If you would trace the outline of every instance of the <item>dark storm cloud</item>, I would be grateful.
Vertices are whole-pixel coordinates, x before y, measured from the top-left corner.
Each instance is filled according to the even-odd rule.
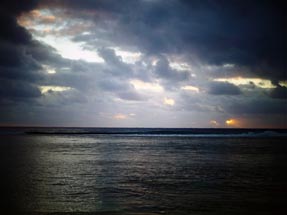
[[[23,49],[24,48],[19,47],[19,46],[12,43],[7,43],[3,42],[1,43],[0,44],[0,65],[4,67],[16,67],[20,65],[23,61],[22,59],[24,54]]]
[[[34,82],[43,78],[43,76],[40,71],[42,68],[40,64],[29,54],[27,52],[28,47],[14,44],[6,42],[8,43],[0,43],[0,77],[4,79],[17,80],[25,80],[29,82]]]
[[[238,87],[233,84],[226,82],[212,82],[209,87],[208,93],[212,95],[237,95],[241,94],[239,87]]]
[[[16,100],[20,99],[24,100],[27,98],[38,98],[41,94],[38,88],[33,83],[42,78],[40,71],[41,67],[32,56],[26,53],[27,47],[29,47],[33,38],[26,29],[18,25],[16,18],[21,13],[29,10],[36,6],[37,1],[27,0],[29,1],[20,1],[13,0],[9,1],[0,1],[0,27],[1,25],[0,34],[0,102],[11,100]]]
[[[217,64],[232,63],[252,68],[254,73],[259,76],[274,79],[286,79],[286,19],[284,9],[285,7],[273,1],[209,1],[205,3],[201,1],[185,1],[191,8],[195,8],[200,11],[198,16],[197,16],[201,30],[197,31],[191,31],[185,35],[185,42],[193,47],[201,59],[205,59],[210,64]]]
[[[221,65],[227,63],[232,63],[237,65],[250,67],[257,76],[265,77],[274,80],[282,80],[286,79],[286,27],[285,6],[275,1],[239,1],[235,0],[231,1],[224,0],[212,1],[173,1],[169,0],[165,1],[146,1],[142,0],[134,1],[64,1],[45,1],[44,4],[60,6],[77,10],[85,10],[106,13],[108,18],[113,19],[117,22],[116,32],[107,32],[106,36],[116,44],[135,46],[141,49],[141,51],[150,54],[173,53],[184,53],[192,58],[196,56],[202,61],[210,64]],[[94,42],[91,35],[91,42],[86,37],[84,42],[92,46]]]
[[[270,92],[270,96],[271,98],[282,99],[287,99],[287,88],[285,87],[280,86],[278,85],[277,87]]]
[[[18,25],[16,18],[16,16],[25,11],[31,9],[35,2],[31,1],[21,2],[11,0],[13,1],[1,1],[0,6],[0,13],[1,11],[0,20],[1,29],[0,38],[0,45],[1,57],[0,64],[6,66],[10,66],[4,63],[9,63],[12,65],[17,64],[22,60],[22,50],[23,46],[30,44],[32,38],[29,32],[24,28]]]
[[[225,108],[229,113],[238,114],[267,114],[265,115],[274,114],[286,114],[287,110],[287,102],[284,100],[278,100],[259,98],[254,99],[242,100],[229,104],[225,104],[226,108]]]
[[[19,81],[13,81],[13,82],[0,79],[1,84],[0,85],[0,98],[4,98],[10,100],[8,99],[31,98],[39,97],[42,95],[41,94],[38,88],[35,86],[31,84],[25,82]]]
[[[168,61],[164,56],[160,56],[160,57],[155,66],[154,72],[158,77],[172,81],[176,83],[178,81],[188,80],[188,79],[190,75],[188,72],[184,71],[179,72],[171,68]]]
[[[20,45],[18,46],[27,45],[31,42],[31,36],[29,32],[24,28],[18,25],[16,18],[19,15],[23,12],[31,10],[32,8],[36,6],[36,1],[31,0],[25,1],[15,1],[17,0],[5,1],[5,0],[0,2],[0,22],[1,28],[0,39],[1,49],[3,46],[2,44],[6,45],[6,43]],[[12,55],[11,58],[16,57],[17,59],[18,55]]]
[[[130,9],[135,8],[133,7],[138,7],[138,1],[130,0],[123,0],[119,1],[109,0],[86,0],[82,1],[74,0],[41,0],[40,5],[44,6],[45,7],[49,7],[72,8],[84,10],[92,10],[90,9],[97,10],[104,10],[112,12],[121,12],[125,11],[127,7]]]
[[[13,0],[2,0],[0,3],[0,7],[3,12],[4,13],[9,14],[13,16],[18,15],[23,12],[32,10],[32,9],[36,7],[39,1],[40,0],[27,0],[23,1]]]
[[[13,15],[5,13],[2,13],[0,16],[0,23],[1,29],[0,40],[11,42],[17,44],[28,44],[31,39],[31,35],[22,27],[17,24],[16,17],[13,16]],[[1,9],[0,12],[2,12]]]
[[[118,56],[116,56],[115,51],[111,49],[103,48],[98,50],[99,55],[104,59],[108,67],[106,70],[107,72],[111,73],[116,76],[130,76],[133,74],[131,74],[132,72],[129,66],[123,62],[121,58]]]
[[[34,41],[30,41],[30,43],[28,47],[26,47],[26,54],[32,56],[35,61],[40,62],[43,64],[48,64],[52,66],[63,67],[72,64],[72,63],[70,60],[62,58],[62,56],[56,52],[55,48],[54,48],[46,44],[33,40]]]
[[[29,43],[31,39],[31,35],[28,33],[26,29],[18,25],[17,22],[16,17],[22,13],[28,11],[32,9],[37,5],[38,1],[36,0],[19,1],[15,0],[4,0],[0,2],[0,24],[1,28],[0,41],[2,40],[18,44],[25,44]]]

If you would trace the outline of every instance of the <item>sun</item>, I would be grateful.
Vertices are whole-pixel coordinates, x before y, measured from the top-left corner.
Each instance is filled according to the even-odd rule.
[[[240,125],[240,121],[237,119],[229,118],[231,119],[227,119],[225,122],[226,125],[230,127],[239,127]]]
[[[225,122],[227,125],[231,125],[235,124],[235,120],[231,119],[227,119],[229,120],[225,120],[227,121]]]

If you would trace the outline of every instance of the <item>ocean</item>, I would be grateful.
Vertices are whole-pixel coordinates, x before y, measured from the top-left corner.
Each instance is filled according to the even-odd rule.
[[[1,174],[0,185],[1,205],[0,214],[40,214],[66,215],[70,214],[89,215],[95,214],[120,215],[155,215],[159,214],[182,215],[242,214],[282,214],[286,213],[287,187],[287,131],[275,129],[197,129],[123,128],[0,128],[0,170]]]

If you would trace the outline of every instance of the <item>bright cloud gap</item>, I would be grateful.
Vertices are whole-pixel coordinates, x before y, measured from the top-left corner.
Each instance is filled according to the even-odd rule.
[[[51,92],[61,92],[73,89],[71,87],[57,86],[39,86],[39,88],[42,94],[45,94]]]
[[[248,85],[253,84],[258,87],[260,88],[264,88],[269,89],[276,88],[276,86],[272,84],[271,80],[264,79],[258,78],[250,78],[238,77],[234,77],[232,78],[223,78],[213,79],[216,81],[222,82],[226,82],[231,83],[237,86],[242,85]]]

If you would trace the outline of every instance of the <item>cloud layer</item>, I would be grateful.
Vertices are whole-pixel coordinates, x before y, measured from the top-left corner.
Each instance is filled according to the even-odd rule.
[[[230,117],[245,121],[245,127],[286,127],[286,123],[280,119],[286,118],[287,105],[286,100],[286,23],[283,6],[272,1],[219,1],[129,0],[118,1],[108,0],[89,0],[83,1],[69,0],[31,0],[20,3],[13,0],[0,2],[0,22],[1,26],[0,43],[0,117],[2,125],[48,125],[81,126],[207,127],[211,126],[222,127],[229,126],[224,123]]]

